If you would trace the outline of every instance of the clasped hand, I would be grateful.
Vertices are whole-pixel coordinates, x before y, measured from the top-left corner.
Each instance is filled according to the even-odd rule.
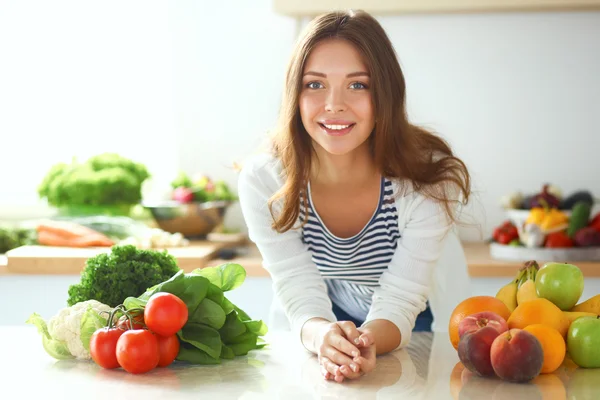
[[[353,322],[347,321],[340,321],[325,325],[319,333],[316,345],[316,349],[319,362],[321,366],[321,373],[325,379],[341,382],[345,379],[356,379],[365,374],[370,372],[375,368],[376,360],[376,355],[375,344],[372,333],[368,329],[362,328],[357,328]]]

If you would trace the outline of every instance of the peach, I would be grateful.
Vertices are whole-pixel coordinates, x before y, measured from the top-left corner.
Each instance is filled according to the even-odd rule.
[[[460,360],[468,370],[480,376],[494,376],[494,371],[490,358],[491,352],[491,347],[494,341],[500,334],[493,326],[486,326],[473,332],[467,333],[460,339],[458,347],[458,355]]]
[[[500,334],[509,330],[507,322],[503,317],[496,313],[487,311],[486,311],[473,314],[466,317],[459,323],[459,338],[463,338],[464,334],[476,331],[486,326],[490,326],[496,329]]]
[[[544,359],[543,349],[539,341],[533,334],[521,329],[513,328],[501,334],[495,338],[491,346],[490,355],[492,367],[496,375],[504,380],[517,383],[528,382],[540,374]]]

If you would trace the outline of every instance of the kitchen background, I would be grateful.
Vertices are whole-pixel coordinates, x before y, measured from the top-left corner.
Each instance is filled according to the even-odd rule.
[[[258,150],[277,117],[285,67],[298,31],[306,22],[275,13],[271,0],[208,2],[181,0],[176,2],[140,1],[92,3],[66,0],[21,2],[0,0],[0,133],[2,140],[0,163],[0,222],[44,215],[48,212],[35,190],[52,164],[111,151],[144,163],[153,175],[153,184],[147,190],[165,188],[179,171],[204,174],[225,181],[235,189],[236,173],[233,167]],[[484,241],[506,217],[499,203],[502,196],[512,192],[537,193],[547,181],[567,193],[582,189],[600,194],[600,131],[597,120],[600,110],[600,11],[568,12],[556,11],[378,16],[393,41],[406,77],[408,109],[413,121],[442,133],[467,164],[474,178],[475,198],[466,211],[481,227],[460,229],[464,241]],[[41,297],[52,289],[52,279],[29,288],[35,297],[27,307],[52,316],[57,303],[42,305]],[[225,224],[230,229],[246,230],[238,204],[227,212]],[[4,300],[10,293],[21,294],[14,284],[30,277],[6,277],[0,284]],[[269,282],[256,278],[264,294],[270,297]],[[63,287],[70,278],[55,277],[57,287]],[[259,303],[254,310],[261,317],[265,310]],[[249,285],[239,296],[255,291]]]

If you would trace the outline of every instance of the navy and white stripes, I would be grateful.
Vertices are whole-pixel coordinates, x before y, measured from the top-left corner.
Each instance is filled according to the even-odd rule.
[[[382,273],[388,266],[396,249],[400,235],[398,227],[398,213],[393,196],[392,182],[382,177],[379,204],[368,224],[355,236],[348,238],[339,238],[332,234],[324,224],[312,204],[309,184],[308,191],[308,219],[303,227],[302,238],[310,250],[314,261],[326,282],[330,298],[341,308],[353,317],[361,320],[365,319],[370,307],[374,288],[378,286],[379,279]],[[300,219],[304,221],[305,209],[304,204],[301,200]]]

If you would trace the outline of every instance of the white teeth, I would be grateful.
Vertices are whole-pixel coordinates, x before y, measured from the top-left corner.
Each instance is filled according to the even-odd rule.
[[[327,129],[334,130],[342,130],[347,128],[351,125],[331,125],[323,124]]]

